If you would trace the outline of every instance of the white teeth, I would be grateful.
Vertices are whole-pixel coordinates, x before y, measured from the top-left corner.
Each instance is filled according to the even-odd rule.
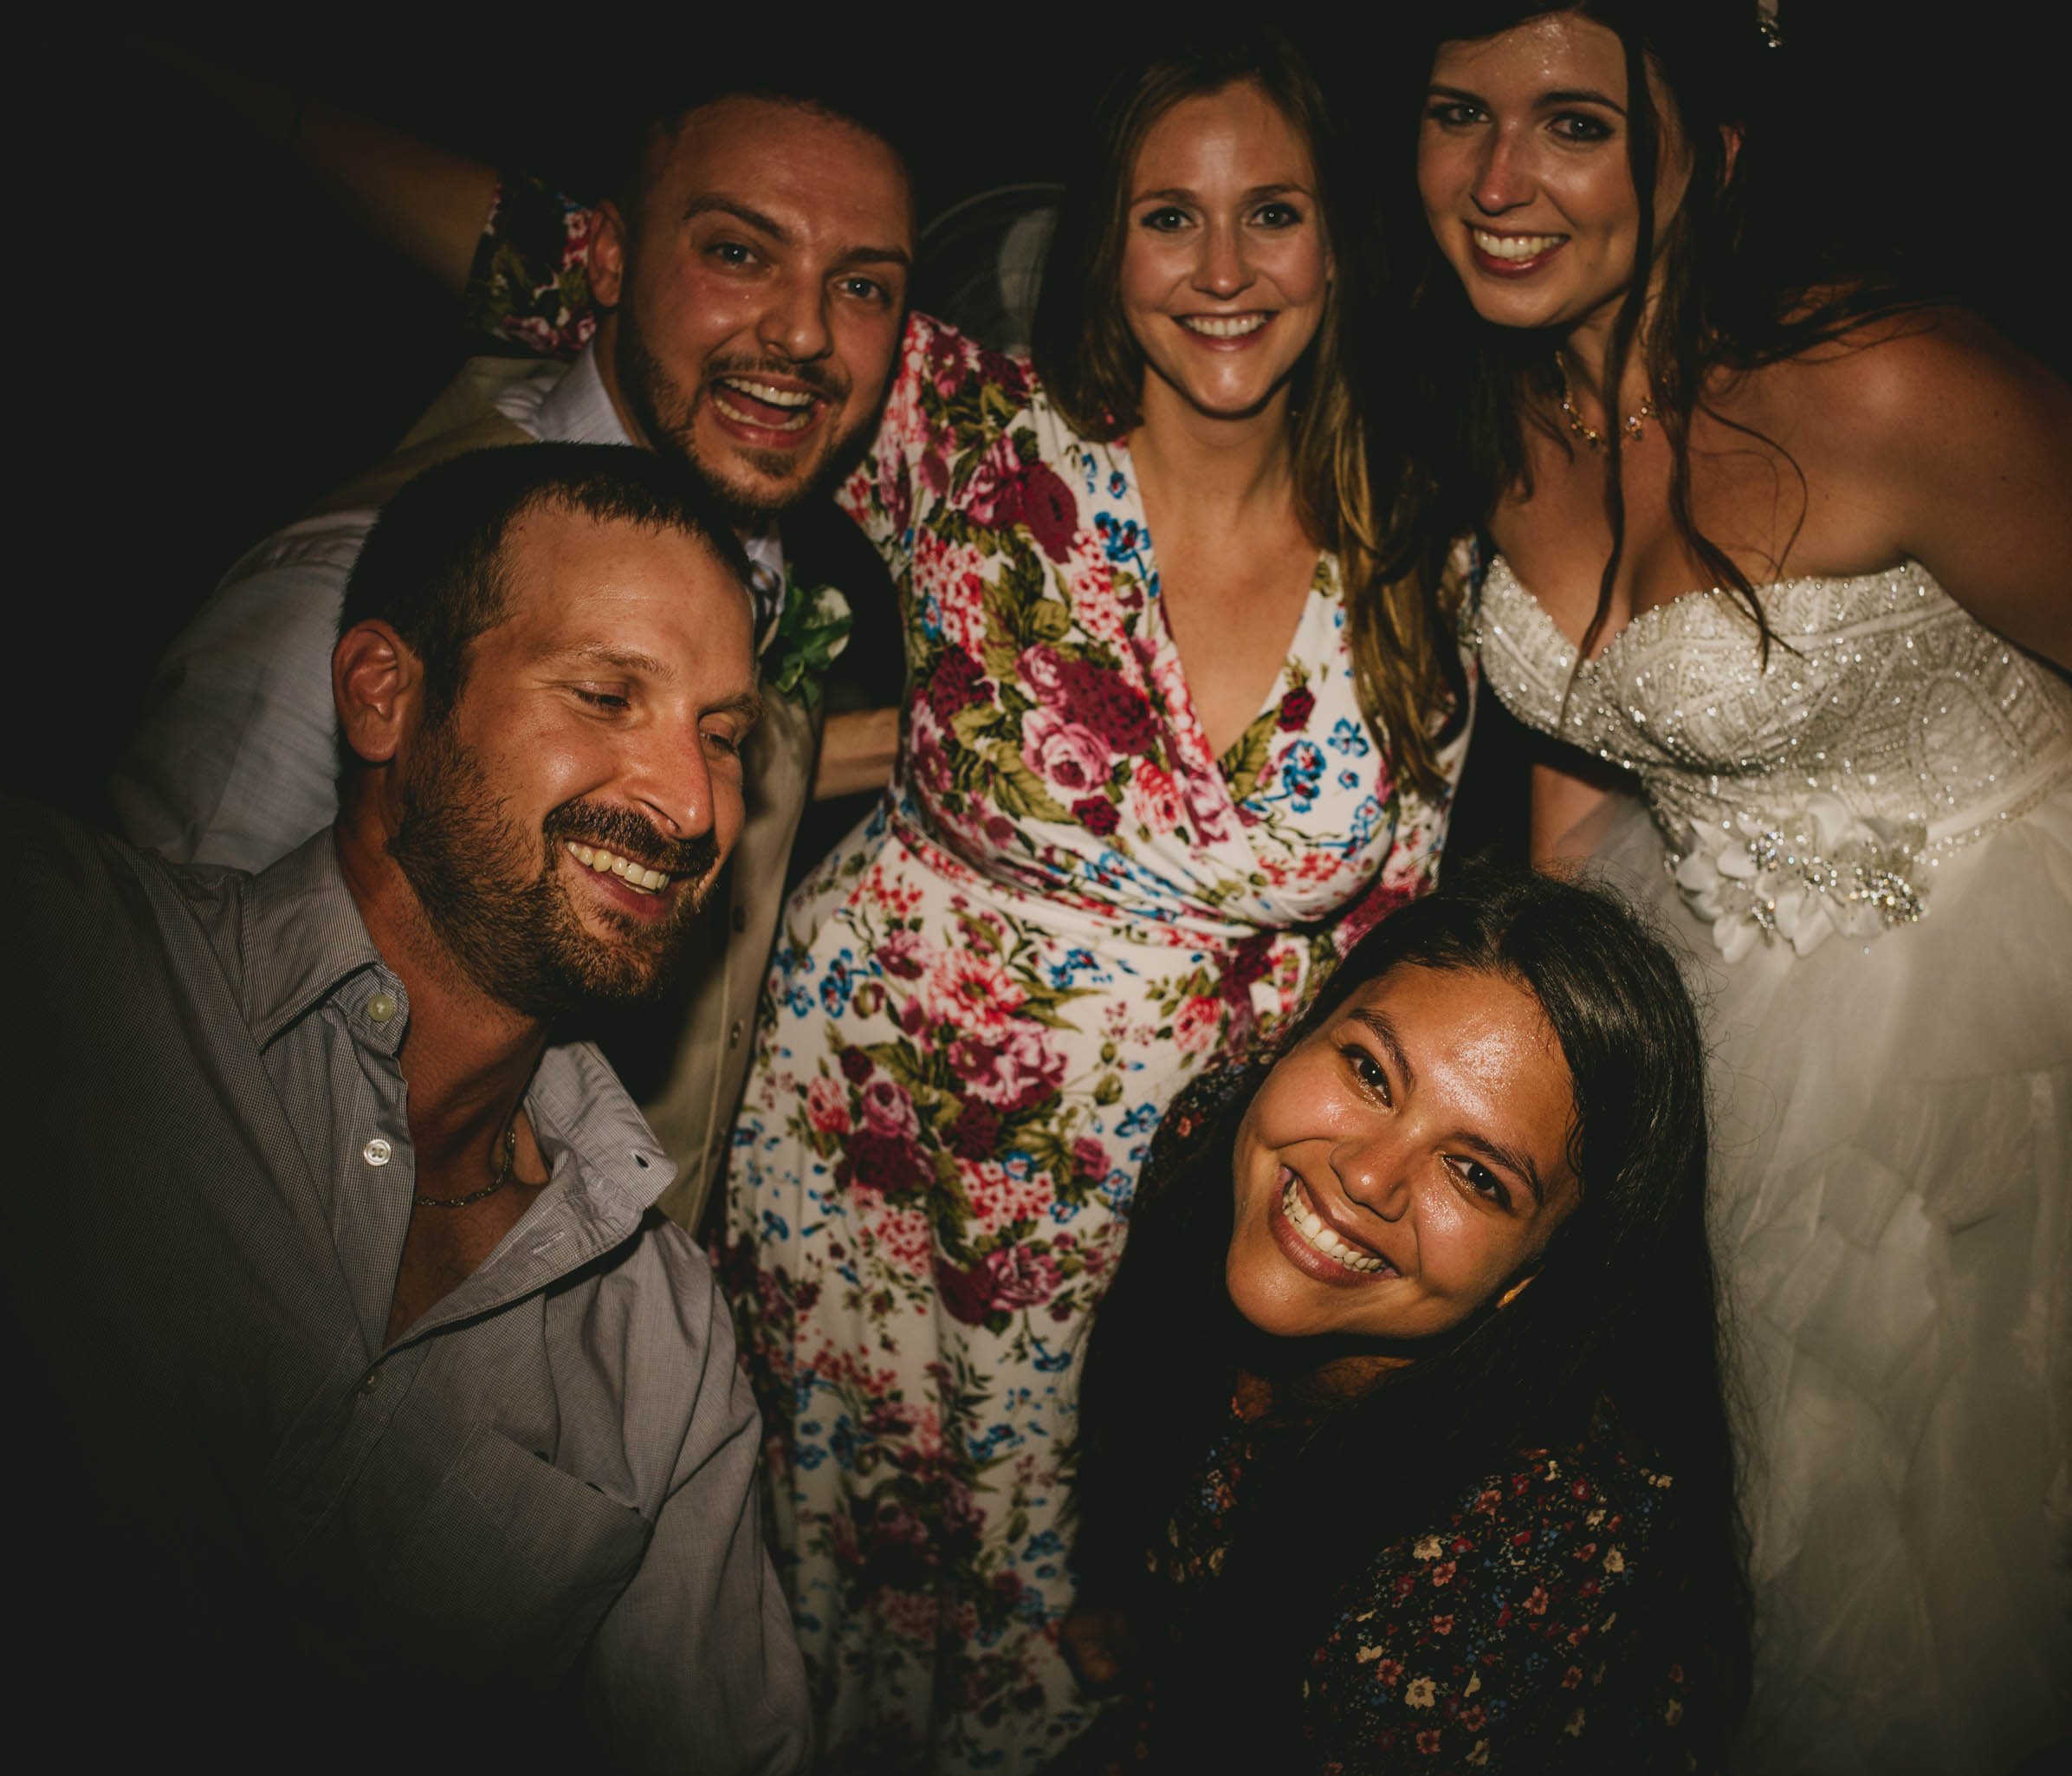
[[[1490,256],[1509,262],[1521,263],[1534,258],[1559,244],[1566,237],[1557,235],[1502,236],[1472,229],[1471,233],[1477,248]]]
[[[738,390],[767,404],[782,407],[800,408],[810,406],[817,397],[807,392],[783,389],[770,384],[739,378],[722,378],[722,384]]]
[[[1344,1240],[1310,1209],[1302,1199],[1298,1180],[1292,1175],[1283,1194],[1282,1209],[1287,1219],[1311,1245],[1328,1257],[1348,1268],[1368,1274],[1394,1273],[1388,1261],[1377,1254],[1361,1250]]]
[[[667,873],[643,866],[604,850],[572,841],[565,841],[565,848],[581,864],[597,872],[615,874],[638,891],[652,893],[665,886],[670,878]]]
[[[1264,313],[1232,316],[1195,315],[1177,317],[1181,325],[1189,330],[1208,337],[1224,339],[1245,336],[1263,327],[1271,317]]]
[[[767,430],[787,431],[801,430],[812,423],[818,397],[807,392],[787,390],[749,379],[719,379],[714,395],[715,405],[729,418]],[[768,405],[797,410],[789,417],[774,425],[767,418],[749,413],[726,399],[724,391],[732,388]]]

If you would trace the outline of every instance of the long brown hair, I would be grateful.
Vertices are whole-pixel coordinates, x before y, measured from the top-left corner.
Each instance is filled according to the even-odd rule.
[[[1239,84],[1253,84],[1281,113],[1308,147],[1317,181],[1318,206],[1335,271],[1316,337],[1294,373],[1289,418],[1296,512],[1307,536],[1337,558],[1344,587],[1350,653],[1362,709],[1388,749],[1400,777],[1429,797],[1447,793],[1438,751],[1466,718],[1466,683],[1437,599],[1440,558],[1413,571],[1384,572],[1381,543],[1386,522],[1376,498],[1360,396],[1365,380],[1354,366],[1350,320],[1362,314],[1372,250],[1369,209],[1352,210],[1323,92],[1298,51],[1276,32],[1257,32],[1159,59],[1110,88],[1102,105],[1081,167],[1068,186],[1048,258],[1031,342],[1035,367],[1059,412],[1081,436],[1107,442],[1140,425],[1144,359],[1123,314],[1119,275],[1128,224],[1130,175],[1148,132],[1175,104]]]
[[[1757,589],[1730,554],[1699,528],[1693,515],[1689,435],[1698,412],[1770,449],[1804,487],[1796,460],[1776,441],[1721,412],[1706,396],[1714,374],[1750,371],[1843,338],[1857,323],[1912,304],[1890,279],[1855,275],[1779,250],[1781,237],[1754,227],[1776,56],[1748,0],[1449,0],[1431,9],[1417,56],[1420,115],[1424,76],[1441,42],[1485,40],[1545,14],[1574,13],[1613,30],[1622,42],[1628,77],[1628,158],[1639,210],[1633,275],[1613,325],[1602,382],[1615,390],[1637,350],[1671,453],[1670,516],[1690,555],[1747,608],[1766,658],[1772,634]],[[1412,455],[1389,542],[1399,552],[1481,528],[1505,495],[1532,490],[1525,426],[1530,422],[1572,451],[1574,445],[1551,418],[1562,382],[1554,340],[1544,331],[1497,327],[1476,317],[1455,275],[1425,232],[1421,253],[1406,254],[1408,325],[1395,358],[1376,364],[1383,384],[1374,397],[1406,418],[1405,449]],[[1606,622],[1626,541],[1620,426],[1604,427],[1604,501],[1612,541],[1601,575],[1597,604],[1577,653],[1589,656]],[[1689,160],[1688,182],[1675,215],[1661,226],[1652,201],[1659,161],[1670,130]],[[1666,120],[1649,86],[1652,73],[1670,103]],[[1641,325],[1652,288],[1657,303],[1645,338]],[[1742,143],[1739,157],[1727,152],[1728,130]]]

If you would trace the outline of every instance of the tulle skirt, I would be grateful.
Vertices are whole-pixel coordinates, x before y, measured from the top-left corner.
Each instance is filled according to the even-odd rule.
[[[1922,920],[1861,943],[1834,938],[1806,956],[1766,943],[1730,966],[1667,877],[1659,836],[1639,804],[1616,816],[1600,848],[1596,872],[1651,907],[1691,951],[1713,1048],[1716,1242],[1739,1376],[1757,1614],[1757,1688],[1739,1766],[1751,1773],[1993,1773],[2072,1729],[2072,788],[1936,868]]]

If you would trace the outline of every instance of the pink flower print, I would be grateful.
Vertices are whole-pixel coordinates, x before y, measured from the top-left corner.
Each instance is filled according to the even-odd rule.
[[[1033,710],[1024,727],[1022,757],[1032,772],[1078,797],[1098,788],[1108,777],[1110,755],[1107,744],[1098,734],[1078,723],[1066,721],[1047,707]]]
[[[1182,1002],[1174,1021],[1174,1040],[1183,1052],[1199,1053],[1211,1047],[1217,1038],[1224,1010],[1222,1001],[1213,995],[1194,995]]]
[[[1284,732],[1299,731],[1306,725],[1315,707],[1316,697],[1306,685],[1298,685],[1289,691],[1281,700],[1277,723],[1278,728]]]
[[[879,1136],[900,1139],[914,1139],[919,1136],[919,1124],[913,1104],[905,1089],[896,1081],[883,1076],[873,1079],[862,1094],[861,1111],[864,1128]]]
[[[937,1261],[936,1276],[941,1298],[953,1317],[966,1324],[979,1325],[993,1312],[1042,1305],[1054,1293],[1059,1279],[1058,1265],[1047,1254],[1014,1246],[997,1248],[967,1271]]]
[[[926,970],[925,950],[920,934],[910,929],[901,928],[887,933],[876,946],[873,958],[886,974],[905,980],[918,980]]]
[[[1137,760],[1131,781],[1133,809],[1140,823],[1155,834],[1170,833],[1182,820],[1182,804],[1174,781],[1165,770],[1146,759]]]
[[[1048,645],[1038,645],[1024,649],[1017,659],[1017,673],[1039,702],[1055,706],[1064,693],[1063,658]]]
[[[969,1034],[961,1035],[950,1045],[950,1066],[964,1080],[970,1095],[1007,1111],[1024,1109],[1054,1092],[1065,1073],[1065,1056],[1052,1050],[1040,1026],[1012,1020],[995,1037],[985,1038]]]
[[[1077,800],[1071,806],[1071,813],[1086,830],[1098,837],[1108,837],[1118,828],[1120,817],[1115,804],[1102,797],[1088,797]]]
[[[1010,436],[1004,434],[997,438],[975,466],[964,490],[963,509],[975,525],[995,529],[1020,521],[1020,458]]]
[[[1104,1145],[1098,1141],[1088,1137],[1083,1137],[1075,1140],[1072,1145],[1072,1157],[1076,1170],[1084,1176],[1097,1181],[1105,1178],[1110,1169],[1108,1154]]]
[[[974,950],[947,950],[940,958],[928,984],[933,1019],[975,1034],[990,1034],[1004,1027],[1013,1012],[1023,1003],[1026,995],[1013,977],[988,952]]]
[[[807,1092],[807,1113],[811,1126],[823,1133],[845,1133],[851,1126],[844,1088],[835,1079],[821,1075],[813,1080]]]
[[[1196,840],[1204,845],[1220,843],[1227,836],[1228,800],[1220,780],[1190,771],[1179,781]]]
[[[1063,563],[1069,558],[1078,528],[1078,502],[1071,488],[1047,465],[1039,461],[1028,466],[1021,487],[1022,519],[1039,547],[1052,562]]]

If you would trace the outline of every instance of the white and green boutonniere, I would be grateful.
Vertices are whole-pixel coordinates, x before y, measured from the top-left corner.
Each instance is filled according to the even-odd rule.
[[[782,609],[775,632],[764,654],[764,682],[810,709],[818,705],[824,673],[846,645],[853,621],[851,608],[844,594],[833,586],[806,587],[787,572]]]

